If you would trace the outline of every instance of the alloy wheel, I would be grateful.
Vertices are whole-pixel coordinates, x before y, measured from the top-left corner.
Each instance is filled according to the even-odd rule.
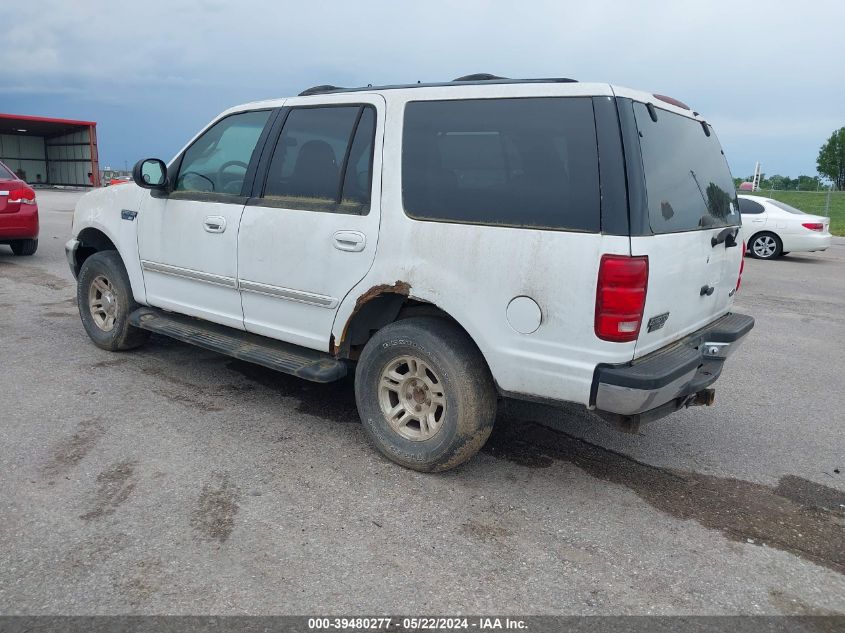
[[[446,399],[442,382],[432,367],[418,357],[406,355],[394,359],[383,368],[379,384],[379,402],[381,410],[392,429],[404,438],[414,441],[425,441],[435,436],[442,428],[446,413]]]

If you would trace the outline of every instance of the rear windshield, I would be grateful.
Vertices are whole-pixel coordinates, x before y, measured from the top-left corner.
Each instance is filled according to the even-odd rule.
[[[0,163],[0,179],[16,179],[16,176],[2,163]]]
[[[787,204],[773,199],[769,199],[769,203],[779,208],[792,214],[801,215],[806,215],[806,213],[798,209]]]
[[[529,98],[410,102],[405,109],[402,157],[402,193],[405,212],[415,219],[490,225],[598,232],[600,220],[600,197],[595,119],[590,98]]]
[[[646,105],[634,102],[634,110],[638,129],[640,134],[642,157],[645,173],[650,225],[653,232],[659,234],[721,227],[740,224],[740,216],[734,183],[718,140],[709,125],[707,135],[701,122],[660,109],[654,109],[658,120],[654,122]]]

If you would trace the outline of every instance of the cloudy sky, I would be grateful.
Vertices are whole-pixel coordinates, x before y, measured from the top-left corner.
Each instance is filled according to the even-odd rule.
[[[560,1],[484,2],[477,0],[411,2],[371,0],[337,2],[265,0],[144,0],[138,3],[89,0],[42,0],[0,4],[0,22],[7,27],[0,44],[0,112],[97,120],[102,166],[122,167],[148,155],[169,159],[183,143],[219,111],[241,102],[293,94],[315,84],[357,85],[447,80],[470,72],[488,72],[510,77],[568,76],[584,81],[604,81],[674,96],[690,104],[714,125],[736,176],[750,175],[757,159],[767,174],[814,174],[819,145],[845,123],[845,68],[842,64],[845,3],[819,0],[780,2]]]

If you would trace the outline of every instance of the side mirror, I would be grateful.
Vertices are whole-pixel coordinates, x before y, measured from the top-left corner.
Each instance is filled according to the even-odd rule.
[[[134,166],[132,175],[134,183],[145,189],[164,189],[168,186],[167,168],[164,162],[158,159],[149,158],[138,161]]]

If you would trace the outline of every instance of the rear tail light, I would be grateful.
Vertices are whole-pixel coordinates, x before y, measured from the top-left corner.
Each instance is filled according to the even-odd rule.
[[[825,228],[824,227],[823,223],[802,223],[802,226],[810,230],[817,231],[821,231]]]
[[[614,255],[603,255],[600,264],[597,287],[594,331],[597,337],[603,340],[618,342],[629,342],[637,339],[642,321],[648,281],[648,260],[646,256],[633,257]]]
[[[738,278],[736,286],[735,291],[738,291],[740,287],[744,268],[744,263],[746,248],[746,244],[743,239],[741,254],[742,253],[740,266]]]
[[[20,188],[9,191],[8,201],[9,203],[34,205],[36,203],[34,190],[28,187],[20,187]]]

